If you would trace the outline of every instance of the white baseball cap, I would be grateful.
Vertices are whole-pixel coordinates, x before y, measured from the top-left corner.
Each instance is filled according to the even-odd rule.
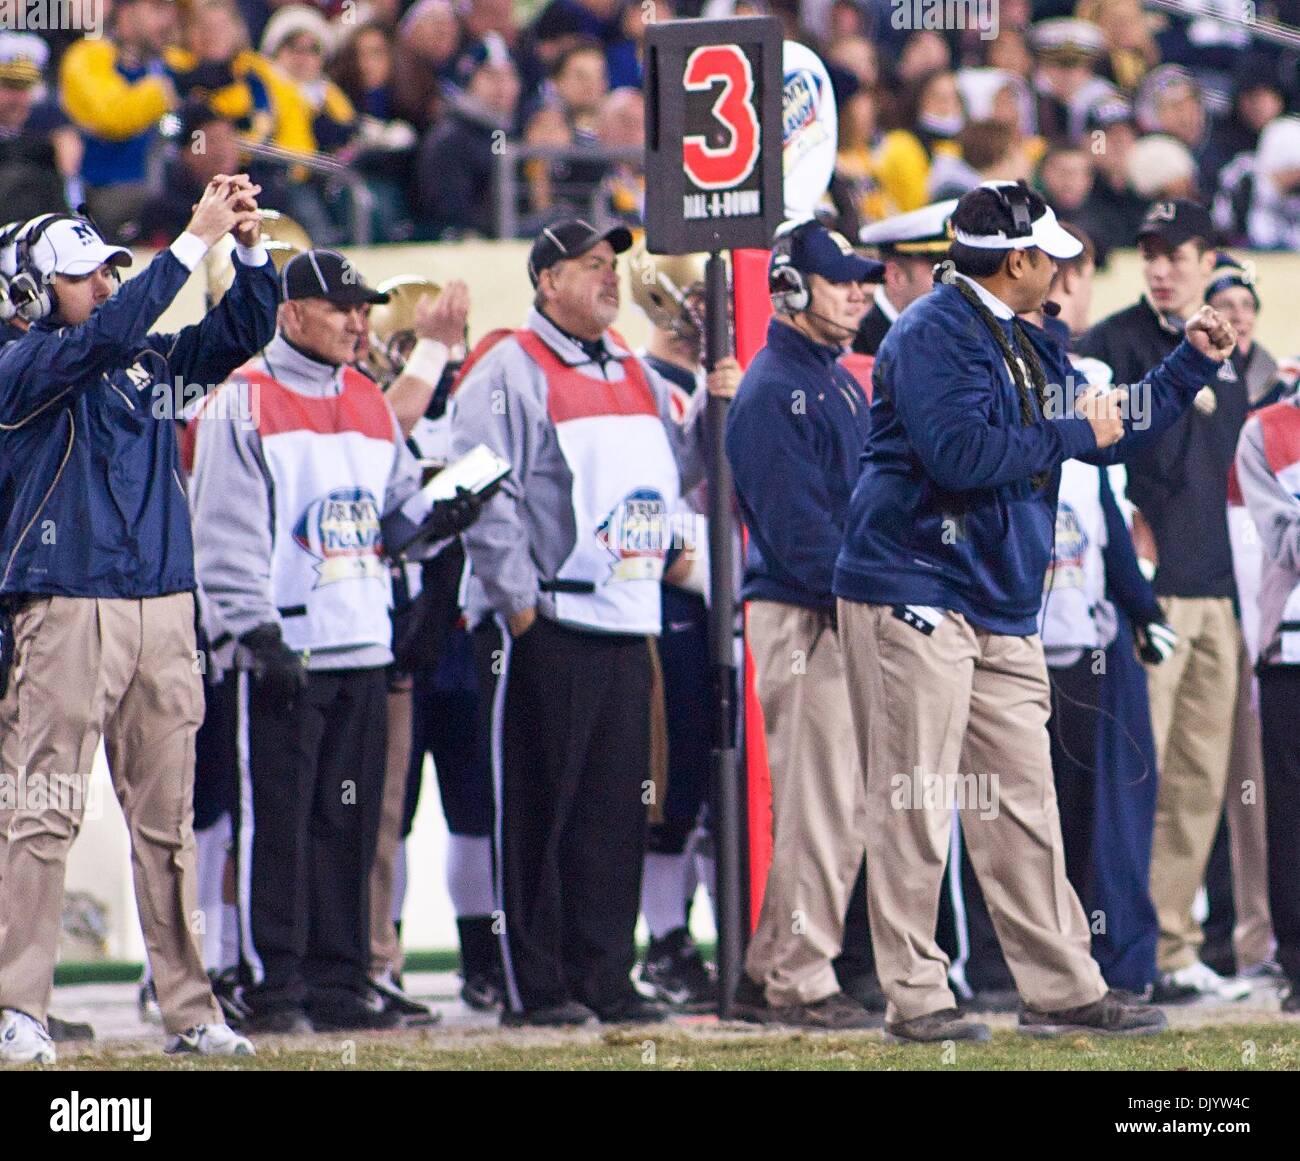
[[[87,275],[107,263],[119,266],[131,265],[133,259],[129,250],[105,242],[94,227],[82,219],[69,217],[51,221],[30,246],[29,257],[30,264],[43,275],[58,274],[75,277]],[[26,228],[33,234],[40,229],[39,222],[35,221]]]

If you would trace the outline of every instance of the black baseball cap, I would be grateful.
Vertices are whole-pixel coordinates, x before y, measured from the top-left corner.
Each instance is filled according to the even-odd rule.
[[[631,249],[633,239],[629,229],[620,225],[602,232],[581,219],[563,219],[543,228],[534,242],[529,255],[528,268],[532,286],[537,287],[541,272],[559,262],[581,256],[603,241],[608,241],[617,255]]]
[[[1192,238],[1202,238],[1207,245],[1212,244],[1217,230],[1208,211],[1197,203],[1186,199],[1158,200],[1150,206],[1137,232],[1137,241],[1150,237],[1158,237],[1173,249]]]
[[[337,305],[380,304],[389,301],[389,295],[366,285],[355,265],[338,252],[326,249],[313,249],[293,256],[285,265],[281,273],[282,296],[286,301],[316,298],[322,298]]]

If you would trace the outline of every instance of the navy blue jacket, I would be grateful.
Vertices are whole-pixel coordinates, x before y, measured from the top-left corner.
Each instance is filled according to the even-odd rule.
[[[1123,440],[1099,453],[1088,421],[1071,416],[1021,425],[1018,395],[996,342],[956,287],[942,285],[904,311],[887,335],[875,361],[871,431],[835,572],[835,595],[863,603],[927,605],[962,613],[974,624],[996,633],[1024,636],[1035,634],[1045,572],[1053,542],[1060,462],[1071,457],[1098,464],[1112,463],[1153,444],[1176,420],[1202,386],[1217,374],[1218,364],[1183,341],[1133,393],[1141,402]],[[1050,387],[1080,382],[1063,349],[1040,329],[1029,327]],[[1047,483],[1035,492],[1031,477],[1050,472]]]
[[[870,422],[866,396],[851,374],[837,362],[841,350],[817,344],[787,324],[774,319],[769,323],[766,346],[755,356],[728,411],[725,444],[748,537],[743,599],[764,599],[821,609],[833,609],[832,576]]]
[[[204,320],[173,335],[147,333],[190,276],[190,270],[167,249],[78,327],[61,327],[42,321],[0,351],[0,459],[6,466],[0,510],[6,517],[0,541],[0,593],[141,599],[195,588],[189,513],[179,473],[174,404],[178,380],[186,392],[217,385],[273,336],[279,287],[272,263],[250,268],[237,261],[234,285]]]

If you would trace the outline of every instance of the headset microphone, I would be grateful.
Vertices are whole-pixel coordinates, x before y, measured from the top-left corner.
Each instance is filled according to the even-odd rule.
[[[1046,300],[1042,305],[1042,311],[1046,316],[1054,318],[1058,316],[1061,312],[1061,307],[1059,303],[1051,300]]]

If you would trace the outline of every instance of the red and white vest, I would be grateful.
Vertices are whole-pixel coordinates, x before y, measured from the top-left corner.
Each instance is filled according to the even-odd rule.
[[[640,361],[630,355],[620,361],[624,378],[614,382],[596,378],[566,364],[535,332],[525,329],[514,333],[519,345],[545,374],[549,417],[554,425],[560,450],[572,477],[572,512],[576,534],[573,550],[553,578],[556,616],[561,622],[597,630],[631,634],[657,634],[661,627],[660,582],[671,535],[670,516],[680,496],[680,475],[656,401]]]
[[[339,395],[319,398],[294,391],[265,374],[246,367],[239,373],[250,382],[258,400],[257,429],[273,488],[272,592],[281,617],[283,640],[295,651],[344,648],[391,643],[391,583],[382,548],[380,518],[395,456],[394,422],[379,386],[353,368],[343,368]]]

